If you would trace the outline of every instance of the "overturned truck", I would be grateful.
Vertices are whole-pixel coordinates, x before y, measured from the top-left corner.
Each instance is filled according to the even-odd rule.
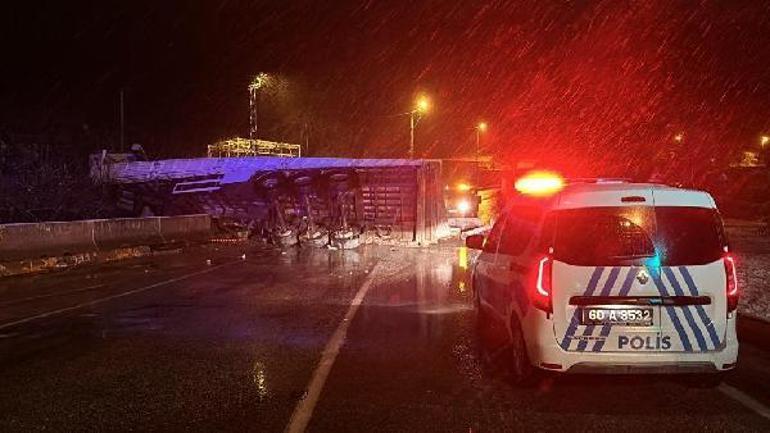
[[[441,182],[441,162],[437,160],[248,157],[238,158],[209,158],[139,161],[117,158],[104,153],[91,156],[91,175],[94,181],[104,185],[126,215],[137,216],[206,213],[222,221],[229,221],[248,228],[251,234],[283,246],[301,243],[342,248],[356,247],[363,239],[396,241],[423,244],[437,241],[445,228],[445,212]]]

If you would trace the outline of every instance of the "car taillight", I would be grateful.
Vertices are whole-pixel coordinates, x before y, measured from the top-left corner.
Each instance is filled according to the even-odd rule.
[[[736,310],[738,304],[739,294],[736,270],[734,257],[728,254],[726,254],[723,259],[725,268],[726,276],[727,311],[731,312]]]
[[[553,261],[550,256],[544,256],[537,262],[537,275],[535,283],[535,292],[533,298],[533,303],[535,307],[548,313],[552,313],[552,267]]]

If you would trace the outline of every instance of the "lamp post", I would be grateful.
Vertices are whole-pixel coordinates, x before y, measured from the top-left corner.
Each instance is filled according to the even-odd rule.
[[[430,100],[424,95],[418,98],[413,109],[410,112],[410,137],[409,158],[414,160],[415,152],[415,128],[421,117],[429,111],[430,107]]]
[[[249,116],[249,139],[256,139],[258,131],[258,104],[259,90],[265,86],[270,78],[269,74],[263,73],[258,73],[252,80],[248,87],[249,95],[249,109],[250,107]]]
[[[479,177],[480,155],[480,150],[481,136],[488,128],[488,124],[483,121],[477,124],[475,128],[476,134],[475,162],[475,179],[474,183],[478,189],[479,183]]]

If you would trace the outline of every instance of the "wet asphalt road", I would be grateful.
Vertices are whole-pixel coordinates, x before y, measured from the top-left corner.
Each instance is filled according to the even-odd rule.
[[[582,376],[544,379],[535,389],[513,389],[499,375],[486,373],[479,362],[463,251],[448,244],[424,249],[363,246],[359,251],[291,250],[284,253],[254,246],[202,247],[185,252],[31,277],[0,280],[0,431],[253,431],[280,432],[286,428],[299,401],[303,398],[328,342],[345,316],[356,293],[368,281],[368,292],[349,324],[346,337],[313,408],[307,431],[393,432],[582,431],[624,432],[695,431],[770,431],[770,421],[718,389],[699,389],[669,378]],[[766,407],[770,404],[770,347],[743,343],[739,369],[727,389],[742,391]]]

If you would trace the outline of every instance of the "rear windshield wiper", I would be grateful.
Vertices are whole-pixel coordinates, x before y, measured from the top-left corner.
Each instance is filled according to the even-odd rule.
[[[622,255],[610,256],[608,257],[612,259],[627,260],[649,258],[655,257],[655,256],[654,252],[650,254],[638,254]]]

